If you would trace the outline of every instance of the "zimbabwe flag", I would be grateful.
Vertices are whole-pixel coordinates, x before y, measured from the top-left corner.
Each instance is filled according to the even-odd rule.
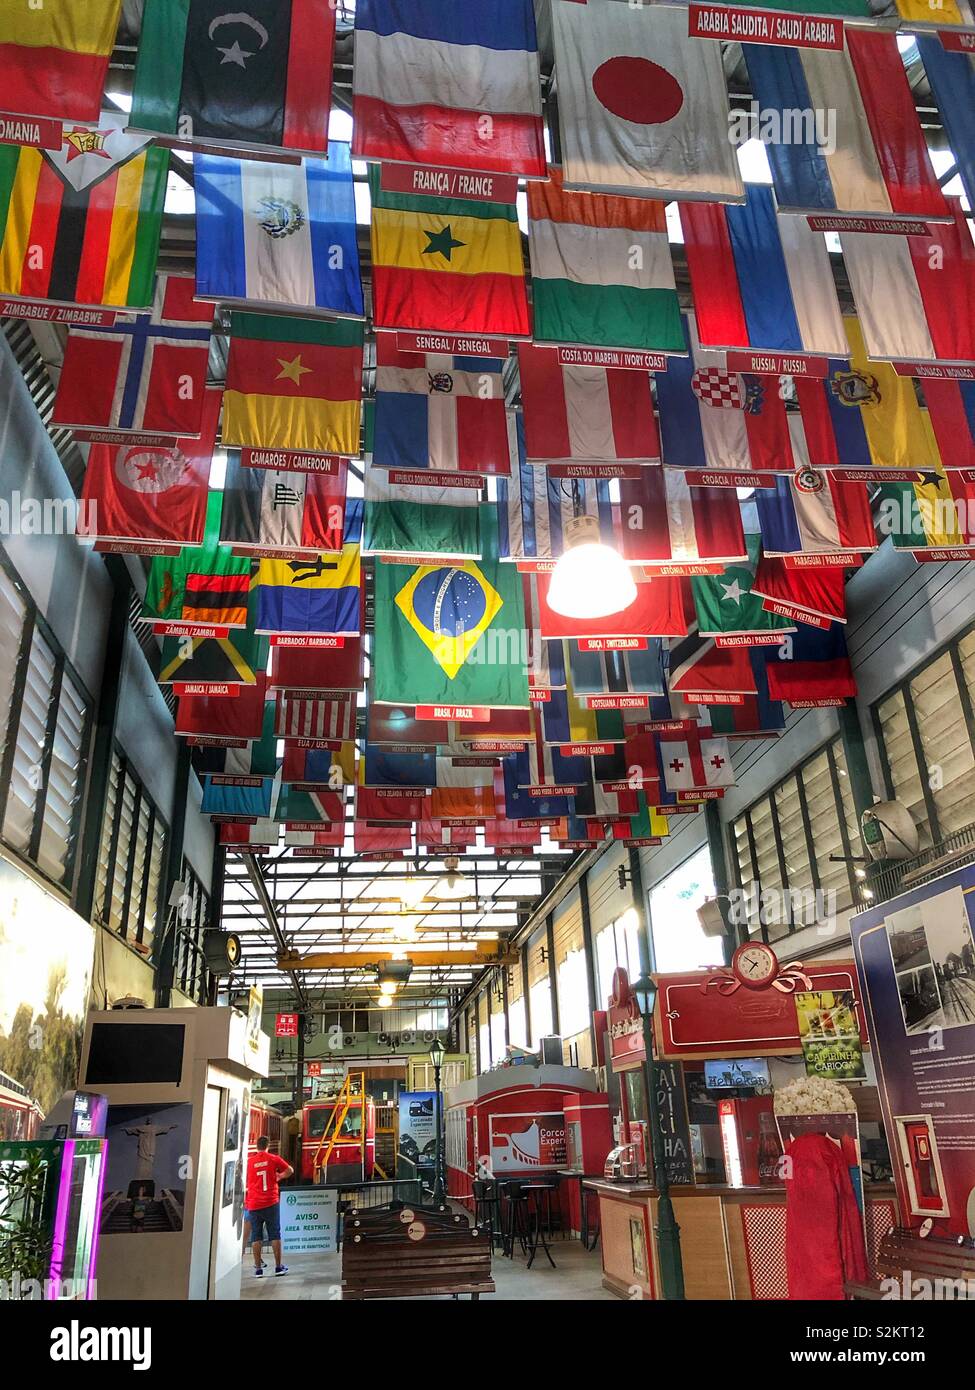
[[[97,119],[122,7],[122,0],[43,0],[42,4],[25,0],[0,0],[0,70],[3,74],[2,106],[7,111],[72,121]]]
[[[231,337],[227,369],[222,438],[224,446],[291,450],[354,456],[359,455],[364,330],[361,321],[323,321],[244,313],[231,314]]]
[[[145,308],[152,304],[169,162],[169,151],[149,147],[149,138],[125,134],[126,116],[104,114],[97,126],[66,127],[60,151],[42,151],[27,147],[0,145],[0,295],[120,308]]]

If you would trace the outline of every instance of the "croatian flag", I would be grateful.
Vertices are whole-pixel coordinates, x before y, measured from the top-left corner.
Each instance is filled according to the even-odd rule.
[[[694,202],[679,205],[700,342],[707,346],[758,349],[837,356],[846,351],[846,340],[825,238],[821,232],[813,231],[804,217],[778,214],[771,188],[749,183],[744,207]]]
[[[679,737],[663,734],[658,736],[660,763],[667,790],[674,792],[688,790],[731,787],[736,783],[728,741],[724,738],[707,738],[689,733]]]
[[[556,478],[549,476],[547,469],[531,466],[524,460],[524,417],[518,416],[517,424],[520,464],[509,478],[499,478],[497,484],[500,558],[515,561],[547,561],[559,558],[564,552],[565,525],[579,515],[598,517],[603,538],[607,544],[614,545],[613,510],[608,483],[589,480]]]
[[[886,30],[846,27],[844,51],[746,44],[742,46],[753,93],[765,123],[772,117],[780,127],[765,144],[781,211],[814,213],[833,212],[885,218],[894,215],[945,219],[949,211],[930,159],[895,34]]]
[[[975,207],[975,45],[966,51],[949,51],[942,42],[942,35],[917,35],[916,40],[925,71],[944,123],[950,149],[956,163],[969,204]]]
[[[359,158],[536,177],[546,174],[538,49],[532,0],[494,0],[486,5],[463,0],[360,0],[356,7],[353,88],[353,154]]]

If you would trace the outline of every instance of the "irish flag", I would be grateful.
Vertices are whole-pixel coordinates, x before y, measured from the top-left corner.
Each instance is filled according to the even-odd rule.
[[[528,184],[529,238],[533,287],[534,333],[535,341],[676,352],[685,351],[678,299],[669,246],[664,203],[648,199],[564,191],[561,173],[554,171],[551,180]]]

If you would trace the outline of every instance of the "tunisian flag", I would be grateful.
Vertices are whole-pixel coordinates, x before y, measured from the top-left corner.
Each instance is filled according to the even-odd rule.
[[[222,397],[220,390],[208,390],[205,394],[201,439],[179,439],[167,447],[92,444],[82,490],[83,506],[77,534],[96,541],[125,541],[137,546],[144,541],[146,554],[162,544],[198,547],[204,539],[210,472]]]

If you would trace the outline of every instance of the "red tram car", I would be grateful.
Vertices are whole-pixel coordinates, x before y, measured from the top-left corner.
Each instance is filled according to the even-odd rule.
[[[42,1109],[28,1094],[25,1087],[0,1070],[0,1141],[27,1141],[37,1137],[43,1117]]]

